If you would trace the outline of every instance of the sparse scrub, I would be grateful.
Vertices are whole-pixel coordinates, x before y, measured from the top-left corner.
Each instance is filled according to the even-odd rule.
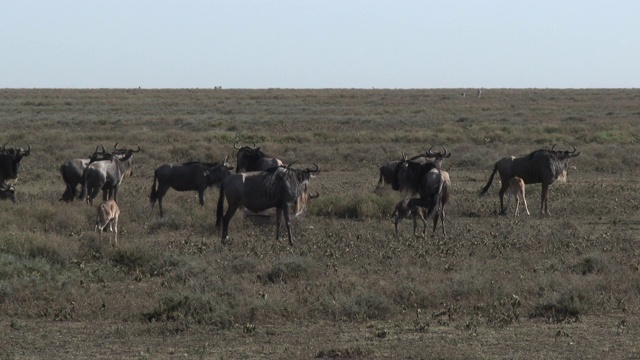
[[[640,285],[640,260],[637,256],[637,216],[640,200],[638,140],[640,136],[637,90],[486,89],[481,98],[460,97],[456,89],[412,90],[205,90],[17,90],[0,89],[0,115],[5,143],[18,146],[31,145],[33,154],[22,162],[16,188],[18,203],[0,201],[0,319],[5,353],[23,358],[80,357],[99,353],[122,357],[179,357],[182,353],[216,357],[249,357],[299,358],[341,356],[374,358],[479,357],[519,356],[513,349],[526,337],[528,349],[546,349],[532,357],[589,357],[604,349],[636,349]],[[214,226],[218,189],[207,189],[204,208],[199,206],[194,193],[169,192],[164,219],[150,209],[148,197],[154,169],[163,162],[219,161],[227,154],[233,166],[236,136],[297,167],[320,166],[320,174],[311,180],[309,190],[321,196],[310,201],[305,214],[293,220],[294,247],[275,239],[273,226],[261,227],[238,213],[231,244],[222,245]],[[431,146],[446,146],[453,155],[442,164],[452,177],[452,200],[448,208],[447,236],[429,231],[425,239],[395,235],[390,215],[402,195],[386,186],[375,192],[380,164],[424,152]],[[133,175],[123,181],[118,197],[122,215],[117,249],[93,232],[96,209],[81,201],[59,203],[64,186],[57,168],[68,159],[89,156],[100,143],[110,150],[117,141],[121,147],[140,145],[142,151],[134,156]],[[477,198],[496,160],[509,155],[522,155],[555,145],[565,150],[574,144],[582,154],[571,162],[567,184],[551,184],[550,217],[536,214],[540,197],[539,185],[527,185],[531,218],[497,217],[496,184],[488,197]],[[574,346],[554,335],[560,326]],[[64,350],[55,340],[60,333],[67,333]],[[617,347],[609,346],[614,333]]]

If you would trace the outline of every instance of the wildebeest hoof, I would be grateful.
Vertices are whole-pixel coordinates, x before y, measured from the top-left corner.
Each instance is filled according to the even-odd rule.
[[[231,240],[229,236],[226,237],[221,240],[222,245],[227,245],[231,243]]]

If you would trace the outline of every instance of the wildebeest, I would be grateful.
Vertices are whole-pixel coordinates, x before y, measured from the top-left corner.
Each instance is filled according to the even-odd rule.
[[[139,145],[136,150],[131,149],[127,150],[123,149],[117,149],[117,142],[114,148],[117,152],[122,152],[126,151],[123,156],[112,154],[111,160],[104,160],[91,163],[86,169],[83,176],[83,186],[81,198],[86,198],[87,203],[92,204],[93,200],[97,195],[100,190],[103,190],[103,201],[110,199],[117,200],[117,192],[122,181],[125,176],[130,176],[132,171],[132,155],[140,151]]]
[[[394,175],[397,165],[401,162],[410,162],[422,164],[430,162],[436,164],[438,168],[441,168],[442,161],[452,155],[443,145],[444,153],[432,151],[435,146],[431,146],[424,155],[420,154],[408,159],[405,152],[403,151],[401,160],[395,160],[387,163],[379,168],[379,180],[377,186],[380,187],[381,185],[392,184]],[[404,192],[403,189],[399,191]]]
[[[97,208],[97,214],[95,226],[95,231],[99,232],[100,239],[103,231],[105,231],[107,226],[109,226],[108,230],[114,232],[115,244],[117,246],[118,229],[117,229],[120,210],[118,204],[113,200],[108,200],[102,202]]]
[[[392,188],[397,191],[402,189],[405,194],[413,195],[418,194],[422,202],[422,206],[428,206],[427,211],[426,218],[429,219],[433,218],[437,212],[441,204],[442,192],[444,181],[441,173],[436,164],[430,162],[422,164],[415,162],[409,162],[404,159],[397,165],[392,183]]]
[[[499,172],[502,184],[499,192],[500,204],[500,214],[504,215],[506,210],[504,207],[504,195],[509,186],[509,179],[515,176],[521,177],[525,184],[532,184],[541,183],[542,188],[541,195],[541,213],[549,215],[547,202],[548,188],[555,180],[566,181],[568,163],[570,158],[578,156],[581,152],[576,152],[576,148],[574,145],[572,151],[564,150],[566,151],[555,150],[555,145],[549,150],[542,149],[534,151],[528,155],[516,157],[514,156],[506,157],[496,162],[493,170],[487,183],[480,193],[480,195],[486,194],[492,183],[495,173]]]
[[[516,199],[515,216],[519,216],[519,205],[521,200],[524,205],[527,215],[530,215],[526,201],[525,188],[525,183],[521,178],[517,177],[512,177],[509,181],[509,187],[507,191],[507,202],[506,207],[509,208],[511,198],[513,197]]]
[[[237,147],[238,140],[234,144],[234,149],[238,150],[237,154],[236,173],[266,170],[273,167],[281,166],[284,164],[281,160],[268,156],[260,150],[260,147],[255,147],[255,141],[252,148],[249,146]]]
[[[397,237],[399,235],[398,226],[399,222],[403,219],[413,214],[413,230],[414,236],[416,235],[417,223],[417,218],[420,218],[423,224],[423,230],[422,232],[424,237],[426,229],[426,222],[424,216],[424,209],[421,205],[423,204],[419,198],[405,198],[396,204],[393,214],[394,218],[395,233]]]
[[[29,144],[27,151],[22,148],[6,148],[6,142],[0,150],[0,186],[6,190],[9,186],[6,182],[7,179],[17,179],[22,158],[30,155],[31,149]]]
[[[66,188],[59,201],[71,202],[76,198],[77,190],[77,185],[83,185],[83,174],[88,165],[94,161],[109,160],[111,159],[112,154],[106,152],[106,151],[103,145],[101,150],[99,150],[101,145],[98,145],[93,155],[89,158],[79,158],[70,160],[61,165],[59,169],[63,180],[65,182]]]
[[[243,206],[250,211],[259,212],[276,207],[276,239],[279,239],[280,220],[283,213],[287,228],[289,244],[293,246],[293,241],[290,226],[290,211],[289,206],[308,188],[307,184],[312,176],[319,173],[319,168],[316,163],[315,169],[293,169],[291,165],[274,167],[261,171],[232,174],[223,181],[220,187],[220,192],[216,215],[216,229],[222,221],[222,242],[226,243],[228,239],[228,224],[238,208]],[[225,198],[228,206],[227,212],[223,215]]]
[[[227,156],[221,163],[190,162],[179,164],[164,164],[156,168],[150,196],[150,201],[152,210],[157,200],[159,206],[160,216],[163,216],[162,201],[169,188],[173,188],[177,191],[198,191],[199,201],[200,205],[204,206],[204,191],[209,187],[220,184],[225,178],[231,174],[230,170],[234,168],[227,163]]]

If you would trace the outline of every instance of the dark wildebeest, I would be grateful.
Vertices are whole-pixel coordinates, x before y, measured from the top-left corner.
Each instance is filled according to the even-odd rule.
[[[0,151],[0,184],[5,184],[1,187],[6,188],[6,179],[17,179],[19,170],[21,164],[21,160],[25,157],[30,155],[31,148],[29,144],[27,151],[22,148],[15,148],[15,147],[7,149],[5,143]]]
[[[283,213],[288,233],[289,244],[293,246],[290,224],[290,204],[300,197],[302,193],[308,189],[307,185],[312,175],[319,173],[319,168],[316,164],[314,169],[295,169],[291,165],[275,167],[262,171],[232,174],[223,181],[220,187],[220,192],[216,215],[216,229],[222,221],[222,242],[226,243],[228,239],[228,224],[238,208],[242,206],[253,212],[259,212],[276,207],[276,239],[279,239],[280,220]],[[225,197],[228,205],[227,212],[223,215]]]
[[[512,156],[503,158],[495,163],[493,171],[490,176],[488,182],[479,194],[482,195],[486,194],[492,183],[495,173],[499,172],[502,184],[499,192],[500,204],[500,214],[504,215],[507,211],[504,207],[504,195],[509,186],[509,179],[515,176],[521,177],[525,184],[532,184],[541,183],[542,188],[541,195],[541,213],[549,215],[547,203],[548,188],[556,179],[560,181],[566,181],[568,165],[570,158],[578,156],[580,154],[573,145],[573,151],[555,151],[555,145],[549,150],[537,150],[527,155],[518,157]]]
[[[15,204],[16,200],[15,187],[7,182],[8,179],[15,180],[17,179],[22,158],[30,155],[31,148],[29,144],[27,151],[22,148],[6,148],[6,142],[0,150],[0,199],[11,199]]]
[[[140,147],[136,150],[131,149],[127,150],[123,149],[117,149],[117,142],[114,148],[117,152],[127,151],[121,156],[112,153],[111,160],[104,160],[91,163],[86,169],[83,176],[83,186],[81,198],[86,198],[87,203],[92,204],[93,200],[97,195],[100,190],[103,190],[103,201],[110,199],[117,200],[117,192],[122,181],[125,176],[130,176],[132,172],[132,155],[140,151]]]
[[[429,162],[435,163],[440,168],[443,160],[451,156],[451,154],[443,145],[444,153],[438,152],[437,153],[432,151],[434,147],[433,145],[424,155],[420,154],[409,159],[408,160],[404,151],[402,155],[402,160],[397,160],[391,161],[379,168],[379,175],[378,188],[382,185],[390,184],[392,183],[395,170],[399,162],[403,161],[414,162],[422,164]]]
[[[284,164],[281,160],[268,156],[260,150],[260,147],[255,147],[255,142],[253,147],[247,146],[237,147],[238,140],[234,144],[234,149],[238,150],[237,153],[237,158],[236,173],[266,170],[273,167],[281,166]]]
[[[70,160],[64,163],[59,169],[63,180],[65,182],[66,188],[59,201],[71,202],[76,198],[77,190],[77,185],[83,185],[83,174],[88,165],[94,161],[109,160],[111,159],[112,154],[106,152],[104,146],[98,145],[93,155],[89,158],[79,158]],[[102,150],[100,151],[100,146],[102,146]]]
[[[443,233],[446,237],[446,229],[445,225],[446,215],[446,206],[450,197],[451,189],[451,184],[448,172],[441,169],[443,160],[450,157],[451,153],[443,146],[444,152],[432,152],[433,146],[423,155],[419,155],[409,159],[408,160],[404,152],[402,158],[396,167],[392,181],[392,188],[397,191],[401,191],[406,196],[414,196],[420,193],[420,198],[427,207],[435,206],[437,207],[428,212],[427,218],[433,218],[433,232],[435,233],[437,226],[438,218],[440,218],[442,223]],[[419,174],[427,175],[427,178],[421,178]]]
[[[150,200],[152,210],[157,200],[159,206],[160,216],[163,217],[162,200],[169,188],[173,188],[177,191],[198,191],[199,201],[200,205],[204,206],[204,191],[209,187],[220,184],[225,178],[231,174],[230,170],[234,168],[227,163],[227,156],[222,163],[189,162],[181,164],[164,164],[156,168],[154,175],[154,181],[151,189]]]

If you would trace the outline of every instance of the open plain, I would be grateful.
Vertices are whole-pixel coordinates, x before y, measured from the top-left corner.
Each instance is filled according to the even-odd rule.
[[[515,358],[640,358],[640,89],[484,89],[479,98],[472,89],[394,90],[232,90],[156,90],[134,89],[106,90],[0,90],[1,143],[21,147],[31,144],[31,155],[23,159],[16,185],[17,204],[0,200],[0,355],[7,359],[54,358],[78,359],[145,358],[442,358],[446,359]],[[231,242],[223,246],[214,227],[218,189],[207,189],[202,209],[194,192],[169,191],[164,200],[164,218],[149,205],[154,168],[166,162],[221,161],[227,154],[235,166],[235,137],[243,144],[253,145],[295,167],[319,165],[321,173],[310,181],[310,190],[321,194],[293,224],[294,246],[275,238],[275,225],[237,214],[230,223]],[[453,155],[443,163],[452,180],[452,198],[448,207],[447,234],[427,232],[426,239],[413,237],[409,219],[400,223],[400,237],[395,236],[391,212],[402,196],[388,188],[377,188],[379,166],[402,156],[422,153],[432,146],[445,146]],[[90,156],[100,143],[111,149],[116,142],[121,146],[142,148],[133,158],[133,175],[125,179],[117,196],[120,207],[118,247],[109,246],[108,233],[99,241],[94,229],[96,209],[79,200],[69,203],[58,201],[65,188],[58,169],[68,159]],[[555,145],[565,150],[575,146],[581,155],[571,159],[567,181],[550,185],[549,215],[540,215],[540,184],[528,184],[526,191],[531,216],[498,216],[498,176],[486,197],[478,196],[497,160],[508,155],[522,155]]]

